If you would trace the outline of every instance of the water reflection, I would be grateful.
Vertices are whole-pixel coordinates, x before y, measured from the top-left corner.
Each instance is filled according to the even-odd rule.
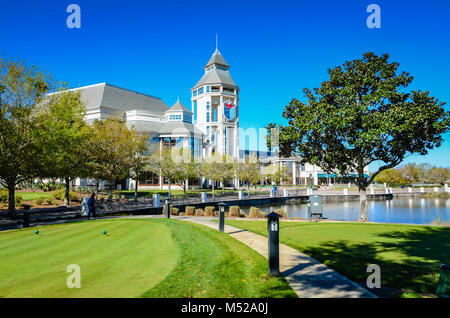
[[[369,220],[375,222],[405,223],[418,224],[429,224],[440,218],[441,222],[449,222],[450,206],[450,200],[419,198],[396,198],[396,199],[381,201],[369,201],[367,207]],[[324,214],[323,216],[331,220],[337,220],[354,221],[359,218],[359,201],[349,201],[345,202],[324,203]],[[291,204],[287,205],[267,205],[257,206],[263,211],[269,211],[270,207],[281,208],[286,212],[289,218],[299,217],[305,219],[307,218],[307,208],[306,204]],[[249,207],[241,208],[248,213]]]

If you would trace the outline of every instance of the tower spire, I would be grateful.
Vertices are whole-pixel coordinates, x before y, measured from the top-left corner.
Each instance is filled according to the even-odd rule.
[[[216,32],[216,52],[218,52],[218,35]]]

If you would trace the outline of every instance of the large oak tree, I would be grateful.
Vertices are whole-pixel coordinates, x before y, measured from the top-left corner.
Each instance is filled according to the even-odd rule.
[[[360,196],[360,220],[368,220],[366,189],[381,171],[395,167],[409,154],[417,153],[423,155],[427,154],[430,149],[441,146],[442,135],[449,130],[449,112],[445,111],[443,102],[430,95],[428,91],[408,91],[407,88],[414,78],[407,72],[398,72],[399,62],[389,62],[389,54],[378,56],[368,51],[362,58],[346,62],[342,65],[328,70],[329,79],[313,90],[304,89],[305,103],[295,98],[286,107],[282,116],[288,120],[289,125],[280,129],[280,143],[292,147],[291,153],[299,155],[305,160],[321,167],[329,173],[337,171],[348,181],[358,185]],[[369,177],[364,176],[364,168],[373,162],[381,163],[379,169]]]

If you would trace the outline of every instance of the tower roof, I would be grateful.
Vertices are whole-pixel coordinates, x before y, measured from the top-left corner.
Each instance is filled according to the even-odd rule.
[[[217,48],[209,60],[206,66],[204,67],[206,68],[212,65],[216,64],[224,66],[228,68],[229,66]]]
[[[192,113],[191,110],[190,110],[182,104],[181,104],[179,100],[177,100],[177,102],[166,111],[183,111]]]

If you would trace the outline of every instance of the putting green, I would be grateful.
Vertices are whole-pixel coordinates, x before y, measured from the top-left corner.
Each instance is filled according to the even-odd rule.
[[[168,226],[157,220],[144,220],[123,219],[119,220],[104,220],[63,224],[38,227],[40,234],[34,234],[35,228],[0,232],[0,297],[137,297],[161,281],[177,264],[179,253]],[[76,264],[80,266],[81,274],[81,288],[67,288],[66,281],[71,272],[65,272],[69,264]],[[106,235],[101,234],[104,230],[108,231]]]

